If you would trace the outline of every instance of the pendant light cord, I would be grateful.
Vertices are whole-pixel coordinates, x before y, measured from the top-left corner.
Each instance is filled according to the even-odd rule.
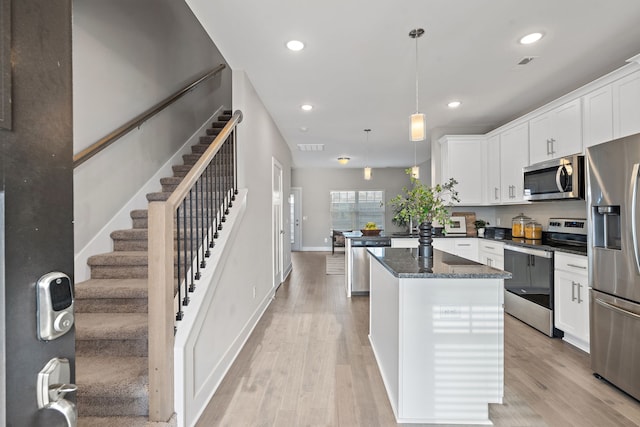
[[[416,60],[415,65],[415,69],[416,91],[416,113],[420,112],[419,111],[419,85],[418,64],[418,39],[419,37],[418,32],[418,28],[414,31],[416,32],[415,41],[415,54]]]

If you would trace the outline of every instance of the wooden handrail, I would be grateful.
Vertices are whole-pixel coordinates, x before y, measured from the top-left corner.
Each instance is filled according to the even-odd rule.
[[[173,357],[174,345],[175,292],[174,255],[174,222],[177,210],[192,188],[205,171],[225,142],[243,119],[242,114],[238,109],[166,201],[150,202],[148,216],[148,319],[149,407],[149,417],[151,421],[167,421],[174,411],[174,361]]]
[[[132,130],[141,125],[146,121],[173,103],[200,84],[217,74],[227,67],[225,64],[221,64],[207,72],[183,88],[116,129],[93,144],[73,156],[73,166],[74,168],[85,162],[95,155]]]
[[[207,149],[190,170],[184,178],[172,193],[166,202],[169,205],[175,210],[179,204],[187,195],[197,180],[202,174],[211,160],[218,151],[224,142],[235,128],[237,124],[242,123],[243,115],[240,110],[236,110],[231,118]]]

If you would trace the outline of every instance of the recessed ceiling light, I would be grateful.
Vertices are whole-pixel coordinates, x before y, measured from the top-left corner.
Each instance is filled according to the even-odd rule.
[[[522,44],[531,44],[536,42],[540,40],[543,36],[543,34],[539,32],[535,32],[530,34],[529,34],[522,37],[519,42]]]
[[[313,106],[309,104],[305,104],[301,106],[301,109],[305,111],[311,111],[313,108]]]
[[[292,40],[288,42],[287,41],[286,47],[292,51],[298,51],[302,50],[305,46],[303,42],[296,40]]]
[[[458,108],[461,104],[461,102],[459,101],[452,101],[447,104],[449,108],[453,109]]]

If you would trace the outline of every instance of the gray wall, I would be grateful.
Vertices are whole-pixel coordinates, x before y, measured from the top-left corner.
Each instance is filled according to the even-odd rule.
[[[187,5],[183,1],[163,0],[73,0],[73,54],[74,154],[78,152],[179,89],[204,72],[225,61]],[[76,253],[84,247],[118,211],[187,140],[220,105],[231,106],[231,70],[227,69],[222,74],[188,95],[120,140],[74,171],[75,199],[74,208]],[[139,208],[146,208],[146,201],[141,199]]]
[[[339,168],[307,169],[292,170],[292,186],[302,188],[302,231],[303,239],[302,246],[303,250],[323,250],[331,247],[330,196],[330,191],[347,190],[384,190],[386,202],[386,217],[384,228],[387,233],[402,230],[391,223],[392,213],[388,201],[402,192],[402,188],[411,184],[408,176],[403,168],[378,168],[373,170],[373,179],[369,181],[363,180],[363,170],[359,168]],[[429,175],[426,169],[424,177]]]

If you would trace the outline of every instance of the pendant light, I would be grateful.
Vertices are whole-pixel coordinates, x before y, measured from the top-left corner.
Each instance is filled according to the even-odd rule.
[[[417,179],[419,179],[419,166],[417,166],[416,155],[417,146],[417,142],[414,142],[414,165],[411,169],[411,177]]]
[[[372,178],[372,168],[368,166],[367,167],[368,161],[368,157],[367,152],[368,154],[369,137],[369,133],[372,129],[364,129],[364,132],[366,132],[366,136],[365,157],[364,178],[366,180],[371,180]]]
[[[415,71],[416,78],[416,112],[410,116],[410,140],[413,142],[426,140],[425,121],[425,115],[419,112],[418,80],[418,38],[424,34],[424,29],[420,28],[409,31],[409,36],[416,41],[416,73]]]

